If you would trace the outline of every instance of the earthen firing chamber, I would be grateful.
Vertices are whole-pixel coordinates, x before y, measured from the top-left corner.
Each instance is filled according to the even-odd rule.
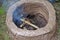
[[[48,1],[43,1],[43,0],[21,0],[17,2],[16,3],[9,7],[8,11],[7,11],[6,23],[8,28],[8,32],[10,36],[13,40],[56,40],[54,35],[56,31],[56,15],[55,15],[55,10],[54,10],[54,7]],[[25,16],[24,17],[29,17],[30,16],[31,17],[30,15],[29,16],[27,16],[25,14],[31,14],[31,15],[36,15],[37,18],[35,19],[32,18],[34,20],[34,22],[37,21],[37,24],[36,25],[38,26],[36,27],[37,29],[34,30],[34,29],[28,29],[30,26],[29,27],[26,27],[26,26],[29,26],[27,25],[25,26],[26,28],[20,28],[20,27],[16,27],[19,26],[21,24],[18,25],[13,21],[14,19],[13,18],[17,16],[13,16],[14,15],[17,8],[19,9],[21,9],[20,11],[18,10],[17,12],[18,13],[18,11],[21,13],[20,16],[23,16],[21,14],[24,14]],[[41,21],[41,19],[43,20],[43,18],[45,18],[45,21],[44,22],[43,21]],[[23,5],[21,8],[18,8],[18,7],[20,7],[21,5]],[[40,15],[42,18],[38,18]],[[19,23],[20,21],[17,20]],[[47,22],[44,24],[44,22]],[[19,17],[17,19],[19,19]],[[37,19],[39,20],[37,21]],[[42,25],[42,26],[39,26]],[[23,7],[23,8],[22,7]],[[21,8],[22,8],[22,9]],[[38,15],[37,15],[38,14]],[[33,17],[33,16],[32,16]],[[40,23],[41,22],[41,23]],[[42,22],[43,22],[43,23]],[[39,23],[40,23],[40,24]],[[38,25],[39,24],[39,25]],[[44,26],[43,26],[44,25]]]

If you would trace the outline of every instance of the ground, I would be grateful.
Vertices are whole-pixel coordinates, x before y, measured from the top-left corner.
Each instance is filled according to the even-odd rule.
[[[7,27],[5,22],[6,18],[6,13],[2,12],[4,14],[0,14],[0,40],[10,40],[10,39],[7,33]],[[60,40],[60,3],[57,3],[53,4],[56,11],[57,21],[57,28],[58,26],[57,32],[58,40]]]
[[[58,29],[57,27],[57,34],[58,40],[60,40],[60,3],[55,3],[54,5],[56,12],[56,13],[57,25]]]
[[[0,40],[9,40],[9,37],[7,33],[7,27],[5,23],[6,14],[1,14],[0,17]]]

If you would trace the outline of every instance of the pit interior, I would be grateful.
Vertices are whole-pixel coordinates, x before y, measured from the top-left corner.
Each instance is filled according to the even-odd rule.
[[[22,4],[16,8],[16,10],[13,12],[13,21],[15,25],[17,26],[18,28],[20,28],[20,29],[26,29],[26,30],[37,30],[38,28],[42,28],[45,27],[47,24],[48,23],[48,19],[49,17],[48,17],[50,15],[48,14],[47,8],[42,4],[41,3],[24,3],[24,4]],[[31,25],[30,24],[32,24],[37,27],[34,27]],[[35,28],[38,27],[38,28]],[[28,22],[26,23],[26,22]],[[31,23],[29,24],[29,23]]]

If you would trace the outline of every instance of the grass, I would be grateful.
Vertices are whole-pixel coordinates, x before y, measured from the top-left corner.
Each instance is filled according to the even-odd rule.
[[[0,14],[0,40],[10,40],[9,37],[7,33],[7,27],[5,23],[6,18],[5,20],[6,16],[6,14]]]
[[[54,6],[56,11],[57,21],[57,28],[58,26],[57,30],[57,34],[58,40],[60,40],[60,1],[59,3],[55,3]]]
[[[5,11],[3,7],[0,7],[0,15],[5,13]]]
[[[10,39],[7,33],[7,27],[5,23],[6,17],[5,11],[4,11],[2,7],[0,7],[0,40],[10,40]],[[57,34],[58,32],[58,37],[59,39],[57,40],[60,40],[60,3],[55,3],[54,6],[56,10],[57,20],[58,31]]]

